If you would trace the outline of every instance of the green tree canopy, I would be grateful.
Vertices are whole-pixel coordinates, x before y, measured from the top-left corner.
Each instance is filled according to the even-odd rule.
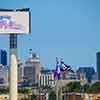
[[[20,93],[27,94],[31,94],[32,93],[32,89],[30,88],[19,88],[18,91]]]
[[[63,87],[63,91],[72,92],[79,92],[80,90],[80,82],[74,81],[76,82],[71,82],[65,85],[67,86]]]
[[[88,91],[86,90],[90,87],[88,86],[90,85],[86,84],[82,87],[80,84],[80,82],[74,81],[75,82],[71,82],[67,84],[65,84],[67,85],[63,87],[63,93],[64,91],[69,92],[81,92],[82,90],[81,89],[83,88],[85,93],[85,91]]]
[[[81,88],[80,82],[74,81],[76,82],[71,82],[67,84],[65,84],[67,85],[63,87],[63,93],[64,91],[69,92],[80,92],[82,87]],[[89,84],[86,84],[83,86],[84,92],[91,93],[100,93],[100,82],[95,82],[95,83],[89,86]]]
[[[54,91],[51,91],[49,95],[49,100],[56,100],[56,95]]]
[[[91,93],[100,93],[100,82],[96,82],[90,86],[87,90],[86,92]]]

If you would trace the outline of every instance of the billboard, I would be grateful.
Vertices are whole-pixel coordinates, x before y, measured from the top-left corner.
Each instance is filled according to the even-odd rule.
[[[13,34],[11,33],[15,34],[13,33],[17,34],[24,33],[28,33],[26,34],[30,33],[30,12],[28,11],[0,11],[0,34],[11,34],[9,33]]]

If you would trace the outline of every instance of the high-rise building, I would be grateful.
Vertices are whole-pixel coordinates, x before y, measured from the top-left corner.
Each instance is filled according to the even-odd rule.
[[[30,82],[30,84],[38,84],[40,79],[40,59],[34,52],[33,54],[32,52],[31,57],[29,57],[25,63],[24,70],[24,80],[26,80]]]
[[[18,83],[23,82],[23,76],[24,72],[23,74],[24,68],[23,62],[19,59],[18,60],[17,62],[18,66],[17,71],[18,69],[17,73],[18,72],[17,76],[18,74]]]
[[[0,64],[5,65],[7,65],[7,52],[4,50],[0,50]]]
[[[83,73],[84,74],[87,81],[87,82],[91,82],[92,81],[95,74],[95,71],[93,67],[79,67],[79,69],[77,71],[78,79],[80,79],[80,74]]]
[[[100,80],[100,52],[97,52],[96,55],[97,67],[97,79]]]

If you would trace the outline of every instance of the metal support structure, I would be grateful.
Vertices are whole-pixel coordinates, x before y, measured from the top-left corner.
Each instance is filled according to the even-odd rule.
[[[9,86],[10,84],[10,89],[9,100],[17,100],[17,95],[18,97],[17,92],[17,55],[16,57],[17,53],[17,35],[15,34],[10,34],[10,82]]]
[[[10,28],[9,27],[7,31],[6,28],[3,28],[3,31],[0,31],[0,33],[5,33],[10,34],[9,40],[10,38],[9,44],[10,42],[10,58],[9,56],[10,60],[10,65],[9,80],[10,82],[9,83],[10,87],[9,100],[17,100],[18,95],[17,94],[17,55],[16,57],[17,53],[17,29],[19,34],[20,33],[20,34],[24,32],[21,31],[21,33],[19,29],[18,31],[18,28],[15,28],[15,24],[14,27]],[[27,27],[29,24],[29,30],[26,31],[25,29],[25,33],[30,33],[31,31],[31,14],[29,10],[31,10],[29,8],[15,9],[8,9],[0,8],[0,12],[27,12],[25,11],[29,12],[29,20],[28,18],[29,22],[28,24],[27,22]],[[2,25],[4,26],[2,27],[6,27],[7,25]],[[19,24],[19,25],[23,23],[22,22],[20,23]],[[13,26],[14,25],[8,25],[9,26]],[[16,31],[14,32],[14,28]],[[3,16],[7,16],[5,15],[3,15]],[[10,31],[11,33],[12,34],[9,33]],[[16,19],[15,22],[17,21]],[[2,13],[1,15],[2,17]],[[13,31],[14,33],[12,33]],[[10,14],[9,15],[10,17]]]

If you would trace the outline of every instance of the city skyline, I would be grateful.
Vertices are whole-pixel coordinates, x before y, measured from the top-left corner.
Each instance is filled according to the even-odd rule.
[[[51,65],[55,65],[55,60],[56,57],[60,57],[64,59],[65,63],[69,64],[74,67],[85,66],[92,66],[96,68],[96,52],[99,51],[100,46],[99,43],[100,41],[99,36],[100,28],[99,30],[100,22],[100,17],[99,19],[100,13],[100,5],[99,7],[100,1],[88,0],[83,0],[85,1],[79,0],[75,0],[77,1],[71,0],[61,0],[63,1],[57,0],[39,0],[35,1],[31,0],[30,1],[18,0],[14,0],[6,1],[8,0],[4,0],[0,2],[0,7],[3,8],[25,8],[29,7],[31,11],[32,15],[32,33],[29,35],[18,36],[18,55],[21,59],[25,59],[28,57],[29,49],[30,48],[32,48],[35,53],[39,54],[41,60],[41,64],[44,65],[46,64],[47,66]],[[0,48],[3,49],[9,50],[8,44],[8,36],[0,36]],[[55,66],[51,67],[55,68]]]

